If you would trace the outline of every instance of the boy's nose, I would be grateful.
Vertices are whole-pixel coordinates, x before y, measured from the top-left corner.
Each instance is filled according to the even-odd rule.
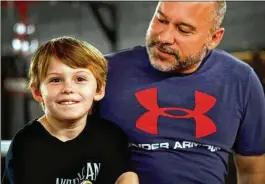
[[[68,82],[69,83],[65,83],[62,90],[62,93],[67,93],[65,94],[73,93],[74,90],[72,84]]]

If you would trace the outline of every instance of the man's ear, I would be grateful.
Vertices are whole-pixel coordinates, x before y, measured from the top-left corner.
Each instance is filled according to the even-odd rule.
[[[42,96],[39,90],[36,88],[32,86],[31,87],[31,92],[33,97],[36,101],[41,102],[43,101]]]
[[[98,93],[97,91],[94,97],[94,101],[98,101],[102,99],[105,95],[105,89],[106,85],[105,84],[103,85],[102,86],[100,90],[98,90]]]
[[[224,28],[220,28],[218,29],[217,29],[211,37],[207,46],[208,50],[211,50],[217,47],[220,43],[223,38],[225,30]]]

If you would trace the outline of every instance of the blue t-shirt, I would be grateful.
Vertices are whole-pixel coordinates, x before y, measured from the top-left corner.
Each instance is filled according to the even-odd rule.
[[[145,47],[138,46],[134,48],[113,53],[106,56],[109,66],[109,71],[107,81],[106,96],[100,103],[100,112],[103,117],[118,124],[126,132],[129,137],[132,154],[132,168],[139,176],[140,184],[171,184],[175,183],[188,184],[219,184],[224,183],[228,168],[228,155],[233,150],[240,155],[256,155],[265,153],[265,105],[264,92],[260,82],[253,70],[249,65],[220,50],[210,51],[197,71],[188,75],[179,75],[158,71],[151,66]]]

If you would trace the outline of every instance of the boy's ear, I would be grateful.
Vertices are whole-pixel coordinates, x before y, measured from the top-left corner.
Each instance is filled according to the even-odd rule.
[[[94,97],[94,101],[98,101],[102,99],[105,95],[105,85],[103,85],[101,89],[97,92],[96,93]]]
[[[31,87],[31,92],[34,99],[39,102],[42,102],[43,98],[42,100],[42,96],[39,90],[36,88],[32,86]]]

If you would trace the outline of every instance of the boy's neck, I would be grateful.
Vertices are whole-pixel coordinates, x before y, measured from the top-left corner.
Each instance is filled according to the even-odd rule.
[[[64,142],[71,140],[77,137],[83,130],[85,128],[87,119],[87,115],[86,115],[81,118],[77,120],[71,121],[62,121],[50,116],[46,115],[43,115],[39,120],[45,129],[53,136],[57,138],[61,141]]]

